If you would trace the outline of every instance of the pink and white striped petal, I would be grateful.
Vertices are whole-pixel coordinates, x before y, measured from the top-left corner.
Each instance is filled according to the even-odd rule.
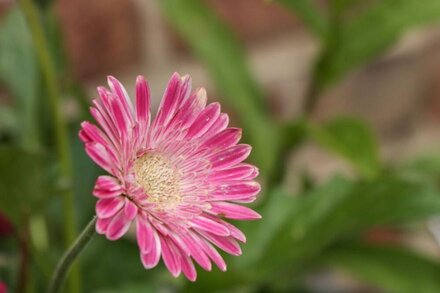
[[[145,253],[145,254],[141,252],[141,258],[143,265],[146,269],[150,269],[156,266],[159,262],[162,251],[162,247],[159,235],[155,229],[152,230],[153,234],[153,240],[150,244],[150,248],[148,253]]]
[[[125,199],[121,196],[116,197],[102,199],[99,199],[96,205],[96,213],[99,218],[106,218],[113,217],[120,210],[121,210],[125,203]]]
[[[121,195],[123,191],[123,188],[115,177],[102,175],[103,176],[99,176],[95,184],[94,190],[93,191],[93,195],[97,197],[102,199],[115,197]]]
[[[199,216],[191,221],[191,223],[192,227],[201,230],[206,231],[219,236],[223,236],[226,237],[230,235],[230,231],[223,225],[203,216]]]
[[[108,226],[106,231],[106,235],[107,239],[112,240],[116,240],[122,237],[128,230],[133,219],[126,217],[125,209],[119,212],[119,213],[115,215],[112,220]]]
[[[175,277],[179,276],[179,275],[181,271],[181,254],[175,246],[171,239],[163,237],[161,237],[162,257],[165,265],[173,276]]]
[[[213,154],[210,158],[213,170],[220,170],[225,169],[234,165],[240,163],[248,157],[251,151],[251,146],[244,144],[239,144]]]
[[[243,220],[254,220],[262,218],[258,213],[251,209],[247,207],[231,203],[225,202],[211,202],[211,208],[208,212],[218,215],[223,216],[230,219]]]

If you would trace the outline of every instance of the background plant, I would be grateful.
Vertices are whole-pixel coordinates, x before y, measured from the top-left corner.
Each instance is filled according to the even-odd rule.
[[[192,284],[170,278],[159,269],[147,272],[138,264],[137,249],[129,238],[107,245],[105,240],[97,237],[83,255],[78,268],[74,269],[67,284],[70,292],[109,291],[122,292],[154,291],[163,288],[206,292],[214,290],[257,291],[303,290],[306,275],[320,268],[338,268],[370,284],[391,292],[440,292],[440,262],[411,249],[395,245],[373,245],[366,240],[365,233],[375,227],[396,227],[405,230],[423,225],[427,219],[440,215],[440,197],[438,186],[440,163],[437,155],[424,156],[395,166],[380,160],[376,140],[369,126],[357,118],[342,117],[322,123],[314,122],[312,114],[319,99],[328,88],[344,79],[348,72],[366,64],[385,51],[407,30],[417,26],[440,20],[440,2],[436,0],[393,0],[375,1],[331,0],[323,7],[310,0],[281,0],[277,1],[301,18],[319,42],[320,50],[314,66],[301,117],[280,123],[269,111],[264,91],[253,77],[246,60],[246,54],[226,24],[202,0],[158,0],[167,20],[207,68],[219,91],[233,110],[237,113],[247,141],[254,147],[252,160],[260,167],[264,193],[256,208],[264,217],[259,223],[244,223],[240,226],[247,234],[248,242],[241,257],[229,259],[229,272],[201,272],[197,282]],[[77,227],[83,227],[93,215],[93,199],[90,195],[94,179],[100,171],[87,159],[76,136],[80,120],[88,114],[84,97],[72,78],[50,1],[22,0],[3,17],[0,27],[0,81],[14,99],[14,103],[0,106],[0,209],[15,225],[15,236],[0,242],[1,253],[8,256],[8,265],[0,267],[0,278],[20,292],[44,290],[57,260],[68,243],[72,242]],[[352,165],[357,175],[349,178],[337,175],[321,185],[307,179],[297,194],[290,194],[285,190],[286,158],[307,141],[313,141],[324,149]],[[68,95],[73,96],[82,111],[79,117],[66,121],[61,108]]]

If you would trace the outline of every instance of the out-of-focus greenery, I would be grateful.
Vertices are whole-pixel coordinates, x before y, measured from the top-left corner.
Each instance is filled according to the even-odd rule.
[[[263,215],[262,221],[236,223],[248,235],[241,257],[225,256],[228,266],[228,272],[198,270],[199,277],[195,284],[180,278],[174,280],[162,266],[146,272],[139,261],[137,246],[130,238],[111,243],[102,237],[96,237],[80,258],[83,292],[155,292],[160,290],[198,292],[228,291],[233,292],[303,291],[307,289],[307,276],[318,269],[339,269],[374,287],[393,292],[440,292],[440,261],[415,250],[391,243],[386,245],[373,243],[366,237],[371,229],[393,228],[403,232],[409,229],[421,229],[426,220],[440,215],[440,161],[438,152],[394,164],[380,161],[376,139],[369,126],[355,117],[342,117],[322,123],[311,121],[310,116],[317,101],[327,87],[343,79],[348,72],[372,60],[397,40],[401,34],[418,25],[440,20],[440,2],[436,0],[334,0],[323,6],[312,0],[277,0],[266,5],[282,5],[300,17],[321,44],[321,52],[317,58],[305,102],[304,115],[281,124],[268,110],[265,93],[247,65],[246,54],[231,30],[203,0],[160,0],[159,4],[165,18],[207,68],[222,95],[238,117],[245,134],[245,140],[253,145],[253,160],[262,170],[263,194],[254,207]],[[14,223],[16,233],[6,241],[0,240],[0,257],[5,257],[7,265],[0,264],[0,281],[5,281],[11,290],[35,292],[44,291],[53,268],[64,249],[65,213],[60,195],[67,189],[74,193],[76,225],[84,226],[94,213],[94,198],[90,195],[96,176],[102,173],[87,157],[77,138],[80,118],[72,119],[67,126],[69,155],[73,162],[73,181],[70,185],[60,179],[60,169],[51,110],[47,95],[50,89],[40,73],[44,72],[34,41],[35,28],[31,31],[19,6],[13,6],[0,22],[0,83],[13,98],[13,104],[0,105],[0,211]],[[356,172],[349,178],[337,174],[326,182],[319,184],[308,178],[294,195],[286,191],[286,161],[303,143],[312,141],[325,150],[348,163]],[[35,8],[43,30],[49,56],[55,66],[61,101],[73,90],[77,95],[82,117],[87,115],[80,88],[72,82],[59,82],[70,75],[56,21],[51,13],[52,1],[37,1]]]

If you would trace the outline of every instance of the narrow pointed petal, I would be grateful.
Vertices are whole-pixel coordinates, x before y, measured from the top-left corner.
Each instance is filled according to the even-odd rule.
[[[132,219],[127,218],[124,211],[122,210],[113,218],[108,227],[106,231],[106,233],[107,239],[112,240],[116,240],[122,237],[128,230],[132,221]]]
[[[96,207],[96,213],[99,218],[108,218],[114,216],[123,207],[125,202],[123,198],[119,196],[117,197],[103,199],[99,199],[97,202]]]
[[[121,100],[113,99],[111,102],[111,107],[115,120],[115,125],[121,138],[123,139],[127,138],[129,130],[130,126],[131,128],[131,123],[130,118],[125,111],[124,112],[121,104]]]
[[[228,182],[218,185],[212,193],[213,199],[217,201],[221,200],[228,201],[241,200],[253,197],[260,192],[261,189],[260,184],[254,181],[250,181],[246,182]]]
[[[166,124],[167,120],[172,116],[179,101],[179,95],[181,84],[181,78],[178,73],[174,73],[171,78],[169,82],[160,105],[154,124],[156,126]]]
[[[147,82],[142,76],[138,76],[136,80],[136,116],[137,120],[142,126],[142,131],[146,130],[150,122],[150,103],[151,105],[150,90]]]
[[[109,173],[113,174],[115,169],[115,163],[113,159],[109,153],[103,145],[96,143],[87,143],[85,148],[86,152],[93,161],[98,165]]]
[[[205,141],[211,138],[215,135],[226,129],[229,123],[229,116],[225,113],[220,113],[220,114],[216,120],[212,125],[206,132],[203,136],[203,140]]]
[[[262,218],[258,213],[251,209],[247,207],[235,204],[224,202],[211,202],[211,209],[208,211],[214,214],[223,216],[227,218],[239,220],[254,220]]]
[[[119,99],[126,112],[131,115],[133,114],[133,105],[125,89],[121,83],[115,78],[113,76],[109,76],[108,79],[108,83],[112,91]]]
[[[203,235],[211,242],[221,249],[228,253],[232,255],[238,256],[242,253],[241,249],[239,245],[234,238],[230,237],[223,237],[203,232]]]
[[[224,149],[237,144],[241,138],[242,132],[242,130],[238,128],[229,128],[222,131],[216,135],[206,141],[202,144],[202,147],[206,147],[214,149]]]
[[[212,267],[209,258],[197,242],[198,241],[194,240],[192,234],[185,234],[181,236],[181,237],[189,251],[192,258],[204,269],[208,271],[210,271]]]
[[[174,245],[172,241],[168,238],[161,237],[162,255],[163,260],[165,265],[173,276],[175,277],[179,276],[179,275],[181,271],[181,255],[180,253]]]
[[[249,155],[251,151],[251,147],[249,145],[241,144],[239,145],[233,146],[226,149],[215,154],[210,158],[213,169],[224,169],[239,163],[246,159]]]
[[[187,256],[182,256],[181,259],[181,265],[183,274],[187,277],[187,279],[193,282],[195,281],[197,277],[197,273],[193,263],[191,259]]]
[[[99,143],[103,145],[108,145],[109,141],[105,134],[98,128],[94,125],[86,121],[81,123],[81,125],[82,129],[89,139],[91,141]]]
[[[117,179],[111,176],[107,176],[103,175],[104,176],[99,176],[95,184],[94,190],[93,191],[93,195],[99,198],[110,198],[118,196],[122,194],[123,190],[122,186],[119,183]]]
[[[154,232],[152,227],[148,220],[138,217],[136,222],[137,226],[136,232],[138,245],[142,254],[147,254],[155,247],[155,243],[154,243],[156,240],[154,236]]]
[[[207,100],[207,96],[205,88],[199,88],[195,93],[188,98],[179,111],[176,118],[181,121],[182,127],[186,127],[191,125],[198,116],[198,115],[206,106]]]
[[[124,208],[124,215],[126,219],[126,220],[131,221],[136,217],[138,210],[137,206],[130,200],[126,199],[126,202]]]
[[[241,163],[230,168],[213,172],[209,176],[209,180],[215,182],[233,180],[247,180],[254,179],[258,174],[258,169],[254,166],[249,164]]]
[[[202,136],[212,125],[216,120],[220,113],[220,103],[212,103],[205,108],[198,116],[189,129],[187,134],[187,138],[193,139]]]
[[[200,246],[209,257],[217,266],[221,271],[226,271],[227,267],[227,266],[224,260],[220,254],[208,241],[203,239],[199,239],[199,244]]]
[[[209,232],[216,235],[223,236],[229,236],[230,234],[229,230],[223,225],[205,217],[201,216],[196,218],[191,221],[191,225],[195,228]]]
[[[154,241],[151,242],[151,247],[148,253],[144,254],[141,253],[141,260],[143,265],[146,269],[150,269],[154,267],[158,264],[161,255],[162,249],[160,238],[160,237],[155,229],[153,229],[153,237]]]
[[[108,227],[108,226],[112,220],[112,218],[98,218],[95,225],[96,232],[99,234],[105,234]]]
[[[223,225],[224,225],[229,229],[230,233],[231,236],[240,241],[244,243],[246,242],[246,237],[244,233],[239,229],[233,225],[225,221],[222,221]]]

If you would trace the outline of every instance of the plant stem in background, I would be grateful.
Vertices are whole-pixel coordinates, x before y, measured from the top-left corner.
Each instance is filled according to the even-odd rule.
[[[72,185],[72,165],[65,121],[62,114],[60,102],[60,94],[56,78],[55,66],[49,52],[50,50],[39,15],[37,8],[31,0],[20,0],[19,2],[28,24],[36,50],[45,84],[47,91],[48,100],[54,126],[54,135],[60,169],[60,182],[62,185],[62,192],[64,223],[64,234],[66,245],[67,246],[74,241],[75,233],[74,207]],[[73,267],[71,276],[69,280],[69,288],[72,293],[80,292],[80,276],[78,267]]]
[[[312,114],[321,95],[324,88],[330,80],[330,74],[332,63],[332,59],[339,49],[340,43],[341,15],[342,11],[341,5],[338,0],[332,1],[330,12],[330,16],[328,24],[328,30],[323,43],[323,47],[321,53],[316,62],[305,98],[303,112],[306,117]]]
[[[60,288],[65,277],[70,267],[74,261],[76,259],[92,238],[95,233],[95,226],[96,218],[95,215],[78,237],[73,244],[66,252],[58,263],[53,275],[50,283],[48,293],[54,293],[59,292]]]
[[[29,282],[29,269],[30,261],[29,244],[30,240],[29,233],[29,218],[27,212],[23,212],[22,220],[22,224],[18,229],[18,238],[20,250],[20,264],[18,276],[17,292],[21,293],[22,292],[26,292],[29,287],[28,280]]]

